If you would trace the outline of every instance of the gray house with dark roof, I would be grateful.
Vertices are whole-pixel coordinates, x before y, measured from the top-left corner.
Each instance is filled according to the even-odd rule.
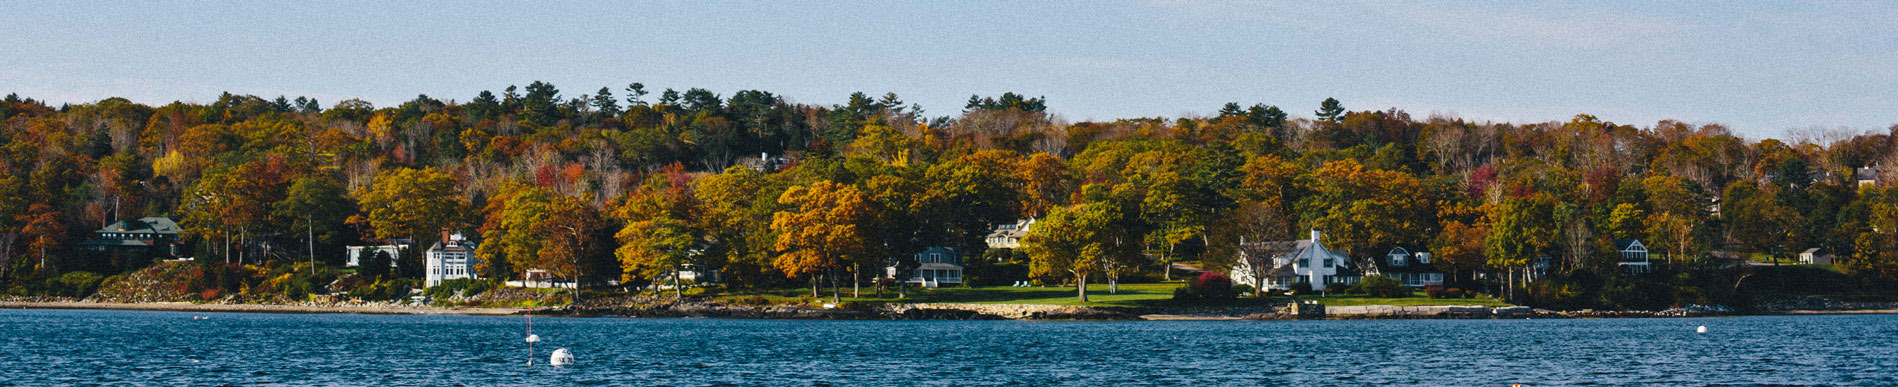
[[[1394,245],[1381,248],[1370,249],[1370,263],[1364,270],[1364,275],[1381,275],[1395,279],[1407,286],[1418,288],[1443,285],[1444,276],[1441,270],[1437,269],[1432,262],[1431,254],[1419,246],[1409,245]]]
[[[174,221],[166,217],[146,217],[134,220],[121,220],[96,231],[97,238],[83,242],[79,245],[82,250],[98,252],[119,252],[148,253],[155,257],[176,257],[183,243],[179,237],[182,230]]]

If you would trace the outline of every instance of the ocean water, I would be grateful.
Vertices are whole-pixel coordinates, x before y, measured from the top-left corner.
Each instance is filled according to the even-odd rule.
[[[0,309],[0,385],[941,385],[1414,385],[1560,385],[1585,384],[1742,385],[1898,385],[1898,315],[1786,316],[1680,319],[1115,322],[931,321],[827,321],[585,318],[535,318],[535,364],[544,364],[551,349],[570,348],[579,363],[569,366],[528,365],[521,317],[321,314],[269,314]]]

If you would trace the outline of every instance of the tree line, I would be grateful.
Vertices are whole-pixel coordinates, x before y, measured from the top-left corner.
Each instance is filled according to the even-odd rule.
[[[732,286],[833,288],[869,283],[890,267],[913,270],[911,256],[931,246],[961,247],[974,260],[1028,265],[1025,275],[1050,283],[1084,283],[1146,273],[1168,278],[1174,261],[1222,271],[1231,266],[1240,241],[1292,240],[1309,228],[1326,230],[1326,244],[1369,260],[1381,245],[1425,246],[1457,287],[1523,289],[1529,296],[1587,300],[1579,305],[1686,302],[1710,296],[1707,275],[1726,253],[1788,259],[1810,247],[1838,257],[1840,268],[1867,290],[1890,291],[1898,278],[1898,191],[1888,182],[1898,167],[1898,125],[1886,132],[1796,131],[1787,139],[1746,140],[1721,126],[1667,121],[1636,127],[1580,114],[1567,121],[1523,124],[1412,117],[1399,109],[1350,111],[1333,98],[1316,105],[1309,119],[1267,104],[1226,104],[1207,116],[1070,122],[1048,112],[1045,100],[1012,93],[972,97],[962,110],[937,117],[895,95],[854,94],[836,105],[797,104],[765,91],[662,90],[655,99],[640,82],[572,97],[544,81],[459,101],[422,96],[389,108],[351,99],[325,107],[315,99],[222,94],[214,103],[149,106],[118,98],[58,107],[10,94],[0,105],[0,276],[18,292],[68,272],[123,273],[148,265],[149,260],[88,253],[76,247],[107,223],[146,216],[178,218],[198,262],[258,265],[309,260],[337,267],[345,245],[405,238],[427,242],[444,230],[462,230],[478,242],[484,277],[514,278],[530,267],[589,284],[675,282],[681,267],[719,269]],[[1618,271],[1611,240],[1633,238],[1660,251],[1658,273],[1642,276]],[[995,226],[1030,217],[1043,219],[1021,253],[987,251],[983,239]],[[1546,256],[1553,274],[1532,283],[1521,274]],[[419,254],[402,254],[397,276],[419,276]],[[1880,184],[1859,186],[1860,168],[1883,166]]]

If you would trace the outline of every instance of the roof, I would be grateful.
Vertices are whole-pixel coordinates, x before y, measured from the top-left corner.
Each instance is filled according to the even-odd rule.
[[[1814,248],[1810,248],[1803,251],[1802,254],[1816,254],[1822,248],[1815,247]]]
[[[1636,239],[1618,239],[1613,242],[1617,251],[1623,251],[1628,250],[1635,244],[1640,243],[1643,249],[1646,249],[1645,244]]]
[[[166,217],[146,217],[134,220],[120,220],[97,231],[101,233],[145,233],[169,235],[176,235],[182,230],[175,222]]]
[[[1036,221],[1036,218],[1019,219],[1016,223],[997,225],[994,231],[988,234],[986,238],[1002,237],[1023,238]]]
[[[79,245],[86,246],[106,246],[129,247],[148,247],[153,245],[142,240],[128,239],[94,239],[85,241]]]
[[[1868,166],[1855,169],[1855,176],[1857,180],[1877,180],[1878,176],[1880,173],[1880,168],[1873,166]]]
[[[1416,257],[1420,253],[1428,254],[1428,251],[1419,246],[1398,244],[1400,245],[1387,245],[1371,249],[1365,254],[1370,256],[1371,269],[1379,273],[1436,273],[1441,272],[1431,263],[1424,263]],[[1388,256],[1392,251],[1400,248],[1405,252],[1404,265],[1392,265]]]
[[[1265,276],[1272,277],[1297,276],[1292,263],[1303,258],[1316,258],[1307,255],[1327,253],[1338,260],[1335,268],[1338,276],[1354,276],[1360,274],[1348,257],[1324,247],[1321,243],[1315,246],[1310,239],[1303,240],[1254,242],[1242,243],[1240,249],[1242,254],[1241,259],[1247,260],[1249,265],[1273,267]],[[1284,257],[1285,264],[1278,264],[1278,257]]]

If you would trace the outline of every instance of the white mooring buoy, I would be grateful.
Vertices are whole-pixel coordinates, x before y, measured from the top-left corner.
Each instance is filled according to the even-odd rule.
[[[1696,330],[1697,333],[1706,333],[1708,332],[1708,328],[1704,326],[1698,326]]]
[[[553,352],[550,358],[550,364],[556,366],[569,365],[575,362],[574,356],[567,348],[561,348]]]

